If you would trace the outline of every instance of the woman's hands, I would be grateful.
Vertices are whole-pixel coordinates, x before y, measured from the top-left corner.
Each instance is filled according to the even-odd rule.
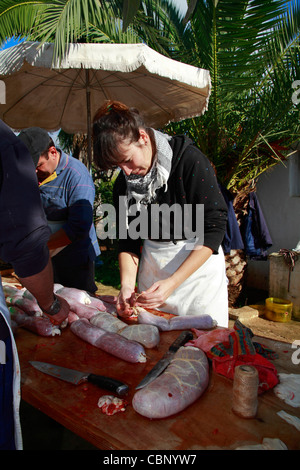
[[[150,288],[143,292],[138,295],[136,299],[136,305],[145,308],[156,308],[162,305],[169,296],[170,296],[177,286],[173,278],[172,277],[165,279],[156,281]]]
[[[136,305],[145,308],[159,308],[173,292],[177,288],[192,274],[203,265],[212,254],[212,250],[210,248],[203,246],[196,246],[181,265],[170,277],[156,281],[154,284],[145,291],[139,294],[136,300]]]
[[[119,255],[119,264],[120,270],[121,288],[118,297],[116,305],[117,311],[120,317],[129,317],[133,314],[132,307],[134,306],[136,297],[135,290],[135,286],[138,267],[138,258],[136,254],[125,252],[121,252]]]
[[[135,282],[137,273],[138,261],[134,255],[127,253],[121,253],[119,257],[121,280],[121,288],[117,302],[117,312],[122,317],[130,317],[132,314],[132,308],[135,306],[152,309],[157,308],[162,305],[171,294],[178,287],[194,272],[207,261],[212,254],[212,250],[204,246],[200,246],[193,249],[189,255],[181,265],[170,277],[156,281],[153,285],[143,292],[136,294],[135,289]]]
[[[128,287],[122,287],[120,291],[118,296],[116,305],[117,311],[119,316],[127,318],[131,316],[133,312],[132,309],[135,303],[135,299],[136,295],[134,290],[132,288]]]
[[[164,280],[160,280],[154,283],[148,290],[138,294],[133,290],[129,287],[125,287],[121,288],[117,301],[116,308],[117,306],[117,311],[120,317],[130,317],[133,312],[132,310],[134,306],[140,306],[144,308],[156,308],[163,304],[165,300],[169,297],[175,288],[174,283],[171,278]]]

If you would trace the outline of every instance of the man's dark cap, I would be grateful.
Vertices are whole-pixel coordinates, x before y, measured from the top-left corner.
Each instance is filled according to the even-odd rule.
[[[41,128],[37,127],[32,127],[22,130],[18,136],[27,147],[32,157],[35,167],[37,166],[39,159],[40,155],[47,150],[48,150],[50,142],[51,142],[51,138],[47,132],[47,131]]]

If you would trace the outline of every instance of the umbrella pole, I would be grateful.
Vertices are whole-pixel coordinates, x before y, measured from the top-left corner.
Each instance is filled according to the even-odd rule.
[[[91,163],[92,157],[91,159],[92,149],[92,145],[91,124],[91,115],[90,96],[89,75],[89,71],[90,70],[86,69],[86,94],[87,114],[87,145],[88,143],[87,150],[87,167],[90,172],[91,168]]]

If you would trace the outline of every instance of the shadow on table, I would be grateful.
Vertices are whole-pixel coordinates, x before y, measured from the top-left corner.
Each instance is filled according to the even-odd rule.
[[[20,416],[24,450],[98,450],[96,447],[70,431],[37,409],[31,406],[25,402],[21,400],[20,411]]]

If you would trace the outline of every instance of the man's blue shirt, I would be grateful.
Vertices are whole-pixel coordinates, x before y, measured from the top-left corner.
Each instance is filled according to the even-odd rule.
[[[84,164],[80,161],[68,155],[60,151],[60,160],[55,172],[48,178],[41,183],[39,187],[43,206],[49,223],[54,222],[62,222],[61,226],[65,231],[68,237],[73,242],[61,252],[59,256],[63,256],[69,266],[85,263],[89,260],[94,260],[100,253],[100,251],[93,221],[93,208],[95,193],[95,187],[91,176]]]

